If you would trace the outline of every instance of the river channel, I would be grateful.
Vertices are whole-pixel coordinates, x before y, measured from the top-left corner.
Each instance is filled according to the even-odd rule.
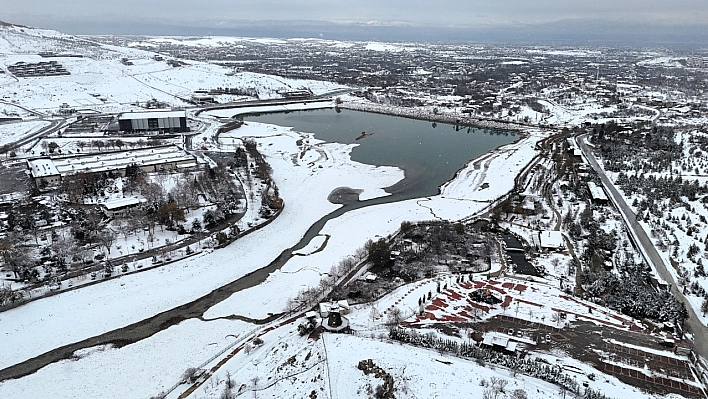
[[[140,341],[190,318],[200,318],[208,309],[239,291],[250,288],[264,282],[271,273],[279,269],[292,257],[292,253],[306,246],[321,230],[327,222],[347,212],[367,206],[395,202],[438,194],[440,186],[452,178],[467,162],[495,148],[513,142],[517,137],[514,132],[466,127],[356,111],[327,109],[322,110],[246,116],[246,120],[292,127],[297,131],[314,133],[316,138],[326,141],[348,144],[360,144],[352,150],[351,156],[354,161],[374,165],[396,166],[406,171],[405,179],[385,190],[392,195],[361,201],[349,202],[313,223],[296,246],[286,249],[267,265],[221,287],[191,302],[130,325],[85,340],[60,347],[0,371],[0,381],[11,378],[19,378],[57,361],[70,358],[75,351],[93,346],[110,344],[119,347]]]

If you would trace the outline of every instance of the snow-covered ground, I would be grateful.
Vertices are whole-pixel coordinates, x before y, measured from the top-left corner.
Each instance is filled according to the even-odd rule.
[[[340,206],[326,202],[327,195],[335,188],[345,186],[383,195],[382,187],[391,185],[403,177],[403,172],[395,168],[364,165],[351,162],[348,157],[351,146],[319,143],[312,139],[303,140],[302,146],[308,146],[306,153],[318,154],[304,163],[297,161],[303,150],[296,142],[304,136],[288,129],[251,123],[232,133],[242,137],[258,137],[259,147],[273,167],[275,180],[286,205],[284,211],[273,223],[235,242],[227,248],[135,275],[129,275],[97,285],[39,300],[3,313],[0,317],[6,332],[0,345],[3,354],[0,367],[6,367],[57,347],[127,325],[199,297],[218,287],[268,263],[284,249],[295,244],[311,223]],[[428,220],[437,217],[461,219],[483,209],[493,200],[513,187],[513,177],[535,154],[534,145],[542,135],[532,133],[526,138],[503,148],[477,170],[472,162],[451,183],[444,186],[442,195],[429,198],[360,209],[329,222],[321,232],[331,236],[325,250],[306,257],[295,257],[263,284],[236,294],[206,313],[209,318],[232,314],[258,316],[283,310],[287,298],[296,295],[300,287],[314,285],[320,278],[319,274],[359,248],[366,239],[394,232],[403,220]],[[0,390],[13,389],[18,380],[0,383]],[[480,190],[483,181],[489,183],[489,188]],[[28,341],[28,332],[36,338]]]
[[[396,393],[399,398],[483,398],[485,385],[491,383],[492,378],[508,380],[509,384],[504,391],[511,392],[518,389],[525,390],[529,398],[553,398],[562,396],[557,386],[537,379],[521,375],[512,376],[509,370],[491,368],[478,365],[472,361],[439,354],[433,351],[408,346],[381,342],[375,340],[341,335],[339,336],[325,336],[330,374],[330,382],[341,393],[362,391],[360,396],[333,395],[336,397],[367,397],[364,393],[364,385],[370,382],[356,366],[359,360],[372,359],[377,366],[382,367],[394,376],[394,380],[398,380],[400,392]],[[599,389],[608,397],[643,398],[646,394],[611,377],[594,383],[592,388]],[[580,365],[590,373],[595,371],[579,362],[572,362],[573,365]],[[580,376],[579,382],[588,380]],[[380,379],[373,384],[381,384]],[[356,353],[357,357],[352,357],[352,353]]]
[[[189,106],[183,99],[189,99],[195,90],[221,87],[238,88],[251,91],[260,98],[279,98],[277,91],[307,87],[317,95],[345,87],[337,84],[321,81],[298,80],[247,72],[233,74],[231,68],[195,61],[190,61],[181,66],[173,67],[162,61],[155,60],[156,53],[136,49],[106,45],[48,30],[28,29],[15,26],[1,26],[0,31],[0,62],[5,68],[18,62],[35,63],[48,60],[37,54],[43,51],[66,54],[79,54],[83,57],[57,57],[51,58],[66,68],[70,75],[45,77],[25,77],[15,78],[6,72],[0,87],[0,98],[13,103],[22,104],[39,111],[55,112],[63,103],[77,109],[88,109],[100,112],[120,112],[138,108],[133,104],[153,99],[177,106]],[[122,62],[123,57],[130,62]]]
[[[191,319],[158,333],[147,339],[119,348],[111,346],[100,346],[78,351],[73,358],[54,363],[28,376],[14,380],[8,380],[0,383],[0,395],[4,398],[16,398],[33,396],[42,397],[50,392],[53,398],[148,398],[170,387],[178,381],[186,368],[198,366],[219,350],[243,338],[245,334],[253,329],[252,325],[241,321],[231,320],[219,320],[207,322]]]
[[[190,319],[136,343],[119,348],[95,347],[79,351],[74,358],[50,365],[26,377],[0,382],[0,397],[70,397],[149,397],[177,382],[185,368],[200,365],[212,355],[246,337],[256,326],[226,318],[233,315],[258,319],[285,310],[286,302],[303,288],[313,286],[334,265],[360,248],[367,239],[383,237],[396,231],[403,221],[460,220],[479,214],[514,187],[514,179],[538,153],[534,146],[548,133],[528,130],[523,138],[468,163],[436,196],[362,208],[328,221],[318,236],[261,285],[238,292],[205,312],[204,319]],[[273,178],[286,205],[282,213],[270,224],[221,249],[140,273],[127,275],[95,285],[49,297],[0,313],[0,370],[51,350],[135,323],[198,298],[273,261],[283,250],[296,244],[314,222],[341,206],[326,200],[331,191],[344,186],[361,191],[360,199],[387,196],[383,188],[403,179],[403,170],[354,163],[348,157],[354,145],[325,143],[287,128],[250,122],[219,137],[224,151],[232,151],[234,143],[252,137],[273,169]],[[214,65],[190,61],[181,67],[170,67],[145,51],[98,44],[49,31],[31,30],[22,33],[18,27],[0,27],[0,62],[6,66],[20,61],[37,62],[42,58],[28,53],[46,51],[81,53],[84,57],[58,58],[72,75],[48,78],[3,78],[0,93],[38,110],[55,111],[64,101],[73,107],[110,113],[135,108],[131,103],[153,98],[178,106],[197,89],[220,87],[253,88],[260,98],[274,98],[280,89],[307,87],[317,94],[342,87],[333,83],[295,80],[250,73],[239,73]],[[227,371],[238,377],[238,383],[258,389],[258,396],[286,397],[310,395],[312,389],[321,389],[326,397],[367,397],[367,384],[376,384],[372,377],[366,377],[354,367],[359,360],[370,358],[399,377],[412,397],[483,397],[481,379],[504,378],[506,371],[494,370],[425,350],[349,336],[326,337],[318,343],[299,337],[292,322],[262,334],[265,343],[248,354],[246,348],[235,354],[197,393],[197,397],[218,396]],[[424,281],[392,293],[374,305],[382,312],[394,304],[409,311],[417,306],[418,294],[431,290],[432,282]],[[511,384],[527,391],[531,398],[559,397],[556,387],[534,379],[517,376]],[[513,297],[531,302],[560,298],[554,289],[545,287],[520,291]],[[594,386],[612,396],[642,397],[636,391],[606,377],[602,385]],[[519,308],[506,309],[547,321],[555,310],[528,311],[539,307],[519,300]],[[298,384],[277,381],[284,371],[296,372],[298,367],[282,366],[294,357],[302,367],[302,375],[293,378]],[[356,308],[351,320],[364,328],[371,311]],[[366,47],[376,51],[399,51],[407,47],[370,42]],[[233,109],[201,115],[200,120],[233,116]],[[583,313],[590,304],[566,300],[574,312]],[[593,316],[606,323],[619,318],[614,313],[600,312]],[[216,123],[204,127],[203,137],[212,136]],[[450,316],[441,309],[430,309],[434,318]],[[133,65],[120,62],[127,57]]]
[[[295,244],[313,222],[340,206],[328,202],[327,197],[332,190],[344,185],[382,193],[381,187],[388,186],[403,178],[403,172],[395,168],[360,165],[349,160],[350,147],[336,144],[325,144],[317,147],[326,154],[320,160],[294,166],[291,155],[298,155],[301,150],[296,143],[301,136],[287,129],[250,123],[238,132],[246,136],[261,136],[277,130],[272,136],[262,139],[261,149],[267,157],[274,170],[274,177],[286,206],[281,215],[265,228],[244,237],[223,250],[134,275],[129,275],[97,285],[39,300],[2,314],[3,324],[8,332],[0,345],[4,354],[0,362],[0,368],[37,355],[57,346],[76,341],[135,322],[206,294],[212,290],[251,271],[265,266],[283,250]],[[65,334],[54,334],[36,341],[27,341],[25,333],[38,323],[44,325],[43,332],[67,330]],[[76,323],[75,318],[97,320],[93,323]],[[281,297],[281,306],[287,297]],[[311,283],[310,278],[302,283]]]
[[[4,123],[0,124],[0,146],[6,144],[16,141],[31,134],[36,132],[42,128],[49,125],[49,122],[43,121],[36,120],[32,121],[28,121],[9,123]]]
[[[224,391],[226,379],[230,377],[237,382],[233,391],[249,394],[254,391],[260,397],[293,397],[308,396],[313,390],[320,397],[347,398],[365,397],[383,381],[363,374],[356,366],[362,360],[370,359],[393,377],[396,396],[401,398],[440,397],[484,397],[483,392],[496,379],[508,380],[507,394],[519,389],[526,391],[529,398],[561,397],[562,393],[555,385],[501,368],[486,366],[448,354],[387,341],[386,318],[371,314],[380,315],[379,309],[388,308],[386,304],[393,303],[402,308],[417,308],[418,294],[424,294],[431,290],[435,292],[436,280],[425,280],[400,287],[373,304],[354,306],[347,317],[358,332],[356,336],[323,334],[318,341],[297,335],[295,327],[303,319],[277,324],[256,334],[264,342],[259,345],[243,344],[217,357],[204,367],[209,370],[205,379],[192,394],[196,397],[215,397]],[[612,377],[604,375],[597,379],[598,371],[589,365],[563,356],[562,352],[532,351],[528,356],[541,359],[549,364],[563,364],[577,381],[610,397],[645,398],[646,394]],[[548,317],[542,314],[528,316],[527,308],[539,309],[530,302],[556,298],[551,301],[565,311],[587,312],[586,305],[563,299],[560,291],[544,284],[502,279],[494,284],[499,290],[503,287],[523,299],[521,312],[512,308],[505,312],[511,314],[516,313],[518,318],[542,322],[555,326],[559,325],[550,320],[550,306]],[[436,295],[430,303],[448,300],[450,293],[463,290],[472,283],[465,283]],[[595,308],[594,316],[607,322],[617,321],[615,313]],[[190,384],[182,384],[167,398],[175,398],[188,388]],[[494,312],[482,313],[479,317],[485,319],[503,311],[497,307]],[[655,351],[660,355],[675,356],[665,351]],[[523,285],[524,290],[518,290],[519,284]],[[452,281],[440,281],[444,284]]]

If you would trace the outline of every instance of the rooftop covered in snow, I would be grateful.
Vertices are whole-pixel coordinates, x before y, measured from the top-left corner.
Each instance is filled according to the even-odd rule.
[[[607,202],[608,198],[602,188],[598,186],[593,182],[588,182],[587,184],[593,201],[598,202]]]
[[[119,115],[119,119],[148,119],[157,118],[155,119],[164,118],[182,118],[186,117],[186,111],[160,111],[140,112],[124,113]]]
[[[197,162],[194,156],[175,145],[167,145],[165,146],[145,148],[136,150],[111,152],[49,159],[45,158],[28,161],[28,165],[34,178],[55,175],[64,176],[80,172],[89,173],[98,173],[125,169],[128,165],[135,164],[141,167],[157,165],[172,164],[183,166],[196,166]]]
[[[38,178],[46,177],[51,176],[55,176],[60,174],[52,160],[48,158],[39,158],[41,159],[28,160],[27,163],[33,177]]]
[[[546,249],[559,249],[565,247],[562,234],[560,231],[550,231],[546,230],[539,233],[540,240],[540,244],[541,248]]]

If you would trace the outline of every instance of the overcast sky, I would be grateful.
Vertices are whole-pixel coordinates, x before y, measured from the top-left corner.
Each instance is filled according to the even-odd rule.
[[[708,24],[708,0],[506,0],[324,0],[31,0],[19,1],[3,0],[1,19],[13,23],[49,27],[58,23],[109,20],[114,23],[131,22],[148,19],[168,23],[181,23],[194,26],[228,26],[232,21],[287,20],[301,20],[370,23],[404,23],[441,26],[472,27],[481,25],[530,24],[578,18],[619,20],[668,24]]]

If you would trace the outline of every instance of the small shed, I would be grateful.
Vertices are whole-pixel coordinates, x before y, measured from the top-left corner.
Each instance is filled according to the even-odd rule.
[[[518,343],[513,341],[507,336],[492,332],[484,335],[484,337],[480,345],[485,346],[492,349],[504,351],[513,353],[516,352]]]
[[[141,199],[134,197],[132,198],[128,198],[112,199],[107,201],[102,204],[105,216],[111,217],[122,214],[127,209],[146,201],[145,199]]]
[[[342,315],[346,315],[350,313],[350,306],[346,300],[341,300],[334,302],[321,302],[319,305],[319,313],[322,318],[327,318],[332,313],[338,313]]]
[[[565,248],[565,245],[561,231],[552,231],[546,230],[539,233],[540,245],[541,249],[554,250],[560,250]]]
[[[588,182],[587,184],[590,192],[592,202],[599,205],[603,205],[608,204],[609,200],[604,191],[601,187],[597,186],[594,182]]]

